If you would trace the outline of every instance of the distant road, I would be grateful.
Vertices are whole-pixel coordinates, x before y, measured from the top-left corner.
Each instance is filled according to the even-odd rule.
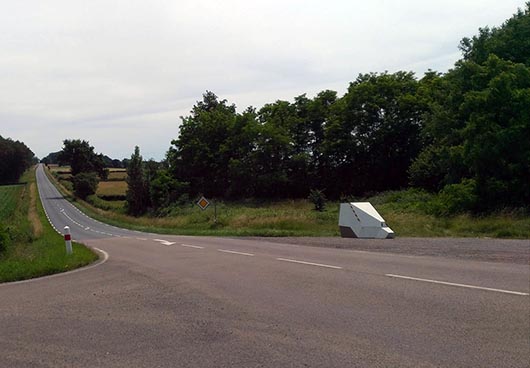
[[[141,233],[105,225],[87,217],[62,198],[39,166],[37,173],[38,186],[51,222],[60,230],[66,225],[70,226],[74,238],[109,254],[108,261],[91,269],[25,283],[0,285],[0,366],[11,367],[440,367],[528,367],[530,354],[530,271],[528,265],[509,261],[510,257],[504,257],[502,262],[486,262],[446,256],[419,256],[411,252],[372,252],[365,241],[347,240],[353,246],[362,243],[363,250],[341,249],[304,246],[303,239],[277,240],[172,236]],[[406,247],[407,240],[389,242],[397,247]]]

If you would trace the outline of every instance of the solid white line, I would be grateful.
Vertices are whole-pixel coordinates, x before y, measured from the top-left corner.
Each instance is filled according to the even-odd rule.
[[[241,252],[234,251],[221,249],[216,249],[220,252],[235,254],[247,256],[254,256],[254,254]]]
[[[185,244],[180,244],[180,246],[185,247],[193,248],[198,249],[204,249],[204,247],[200,246]]]
[[[277,260],[282,261],[296,263],[308,265],[323,267],[327,268],[338,269],[342,269],[342,267],[329,265],[302,261],[289,259],[281,258],[276,258]]]
[[[503,293],[524,296],[529,296],[529,293],[521,292],[492,288],[476,286],[472,285],[455,283],[426,279],[412,277],[392,274],[385,274],[385,276],[394,278],[398,278],[410,280],[426,282],[445,285],[466,288],[483,290]]]

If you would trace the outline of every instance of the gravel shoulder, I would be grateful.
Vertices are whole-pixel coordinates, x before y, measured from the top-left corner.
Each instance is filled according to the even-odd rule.
[[[526,239],[520,240],[480,238],[417,238],[375,239],[354,239],[334,237],[247,237],[243,239],[259,240],[277,243],[303,245],[317,247],[321,247],[401,254],[424,256],[444,257],[479,261],[521,264],[530,264],[530,240]]]

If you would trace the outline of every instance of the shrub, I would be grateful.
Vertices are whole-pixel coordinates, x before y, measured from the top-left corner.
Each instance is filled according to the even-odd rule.
[[[76,175],[72,178],[74,190],[76,196],[82,199],[86,199],[90,195],[94,194],[96,192],[98,184],[98,178],[96,173],[80,173]]]
[[[6,250],[8,245],[10,241],[10,237],[8,232],[6,228],[1,224],[0,225],[0,255]]]
[[[461,183],[446,185],[435,198],[431,201],[429,211],[434,214],[440,216],[452,215],[474,210],[477,208],[478,202],[477,188],[475,180],[471,179],[464,179]]]
[[[310,190],[309,199],[314,205],[314,209],[319,212],[320,212],[324,211],[325,207],[326,198],[322,190],[315,189],[311,189],[313,190]]]

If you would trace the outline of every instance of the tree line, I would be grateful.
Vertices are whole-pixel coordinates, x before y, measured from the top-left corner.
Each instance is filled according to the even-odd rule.
[[[258,110],[251,107],[238,114],[236,106],[208,91],[193,108],[189,116],[183,117],[179,136],[173,141],[167,155],[168,168],[162,174],[172,179],[178,194],[184,187],[191,196],[201,193],[211,197],[239,199],[253,197],[268,198],[307,197],[311,189],[321,189],[328,197],[363,196],[371,193],[405,188],[411,186],[440,193],[452,201],[449,210],[455,212],[462,210],[479,212],[506,207],[528,207],[530,202],[530,43],[530,2],[524,10],[520,10],[500,27],[479,29],[479,35],[461,40],[460,47],[463,56],[450,71],[444,74],[430,71],[419,80],[410,72],[360,74],[350,85],[346,93],[340,98],[335,91],[322,91],[313,98],[302,95],[295,98],[293,102],[279,101],[267,104]]]
[[[0,184],[11,184],[18,183],[22,175],[31,165],[35,163],[34,154],[23,142],[13,140],[9,138],[4,138],[0,135]]]
[[[259,198],[270,199],[307,197],[312,190],[320,190],[329,198],[337,199],[411,187],[438,193],[444,201],[445,213],[490,211],[505,207],[515,208],[528,207],[530,203],[530,39],[530,2],[521,10],[499,27],[479,29],[479,35],[461,40],[462,59],[447,73],[429,72],[419,79],[410,71],[361,74],[352,82],[343,97],[330,90],[322,91],[312,98],[304,94],[290,101],[276,101],[257,109],[251,106],[239,113],[235,105],[209,91],[193,107],[189,115],[182,118],[179,135],[172,141],[165,160],[161,163],[143,161],[137,146],[129,162],[127,204],[129,213],[139,215],[147,211],[158,213],[172,204],[201,194],[211,197],[229,199]]]

